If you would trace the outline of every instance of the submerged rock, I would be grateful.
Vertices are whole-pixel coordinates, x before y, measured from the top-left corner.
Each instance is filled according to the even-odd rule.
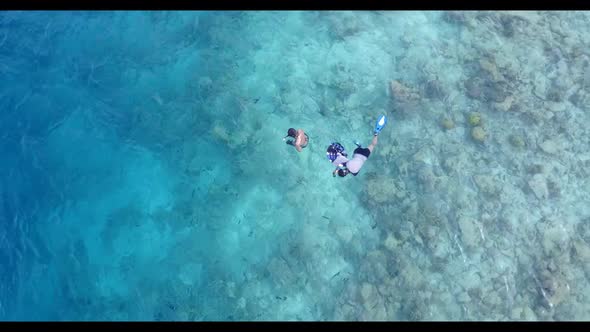
[[[491,176],[487,175],[474,175],[473,178],[476,185],[481,192],[490,195],[497,195],[501,190],[501,186],[500,182],[495,179]]]
[[[466,80],[464,84],[466,91],[467,94],[470,98],[475,99],[481,99],[483,96],[483,90],[481,87],[481,83],[479,79],[475,78],[471,78],[467,80]]]
[[[512,108],[514,101],[514,97],[512,96],[508,96],[501,102],[497,102],[493,103],[495,109],[499,111],[506,112],[512,109]]]
[[[405,186],[403,182],[399,182],[394,179],[383,176],[379,176],[368,180],[365,189],[370,203],[375,204],[385,203],[389,201],[393,202],[397,199],[403,199],[406,195]]]
[[[381,297],[376,287],[372,284],[365,282],[360,286],[360,294],[361,300],[364,310],[363,318],[367,320],[386,320],[386,312],[382,302]]]
[[[349,226],[343,225],[338,227],[337,226],[336,233],[340,239],[344,241],[345,243],[349,243],[351,240],[354,234],[353,230]]]
[[[440,82],[438,79],[430,79],[426,84],[424,90],[425,96],[430,99],[444,99],[444,98],[447,94],[447,93],[444,87]]]
[[[438,180],[433,171],[432,167],[429,165],[424,164],[420,166],[419,166],[417,174],[418,180],[418,181],[427,191],[431,191],[434,190],[438,182]]]
[[[503,81],[494,82],[491,80],[484,80],[478,77],[474,77],[465,81],[464,86],[466,90],[467,96],[473,99],[482,101],[489,102],[489,101],[499,103],[504,102],[507,97],[510,96],[509,89],[508,85]]]
[[[269,272],[272,279],[276,284],[282,286],[290,284],[295,280],[295,274],[291,270],[287,264],[283,259],[278,258],[274,257],[271,261],[267,267],[268,272]]]
[[[466,24],[467,20],[466,15],[469,13],[462,11],[447,11],[442,15],[443,20],[449,23],[462,25]]]
[[[547,109],[548,110],[553,113],[559,113],[565,111],[567,108],[566,104],[562,102],[555,102],[547,101],[549,102],[545,102],[544,105]]]
[[[537,317],[532,309],[527,306],[523,307],[516,307],[512,309],[511,314],[511,319],[516,320],[536,321]]]
[[[547,85],[548,85],[547,78],[543,75],[539,73],[538,73],[533,80],[533,94],[540,98],[540,99],[544,100],[546,99]]]
[[[395,80],[391,80],[389,84],[391,97],[392,97],[393,101],[401,103],[405,103],[419,101],[420,97],[419,93],[413,88],[411,88],[403,84],[399,81]]]
[[[528,181],[528,183],[529,187],[538,199],[544,199],[548,198],[549,194],[547,183],[544,175],[540,173],[536,173],[538,174],[533,175],[532,179]]]
[[[515,147],[517,148],[521,148],[525,146],[525,142],[522,136],[513,134],[514,135],[510,135],[509,140],[510,144]]]
[[[555,220],[552,220],[539,225],[538,223],[537,228],[542,235],[542,244],[544,252],[546,255],[551,257],[558,256],[565,253],[569,253],[569,249],[571,245],[570,236],[564,225],[559,222]]]
[[[555,154],[559,151],[559,147],[556,141],[554,140],[549,139],[541,143],[539,146],[545,153],[551,154]]]
[[[541,287],[543,288],[545,300],[548,301],[549,306],[552,307],[557,306],[568,298],[570,293],[570,289],[569,285],[565,279],[565,276],[559,271],[552,272],[546,269],[541,272],[540,275]]]
[[[358,19],[356,15],[345,13],[338,13],[329,16],[329,22],[330,32],[334,38],[342,40],[348,37],[356,34],[361,31],[361,23]]]
[[[528,25],[529,21],[525,18],[517,15],[513,15],[505,13],[500,13],[499,19],[500,19],[501,32],[505,37],[509,38],[513,37],[515,33],[519,30],[520,26]]]
[[[396,238],[392,233],[388,233],[387,237],[384,242],[385,247],[389,250],[393,252],[395,251],[399,244],[399,242]]]
[[[491,80],[495,82],[496,82],[500,81],[504,79],[503,77],[498,70],[497,66],[496,66],[495,62],[489,60],[484,58],[479,60],[479,64],[481,69],[489,75]]]
[[[479,230],[478,222],[471,218],[461,216],[458,221],[459,227],[461,231],[461,238],[464,244],[465,243],[467,247],[472,248],[476,248],[479,244],[481,240],[481,236]]]
[[[446,130],[450,130],[454,128],[455,128],[455,124],[452,119],[446,117],[441,120],[441,126]]]
[[[573,242],[574,253],[575,255],[574,257],[578,258],[580,261],[585,263],[585,264],[590,266],[590,246],[583,241],[581,240],[577,240]]]

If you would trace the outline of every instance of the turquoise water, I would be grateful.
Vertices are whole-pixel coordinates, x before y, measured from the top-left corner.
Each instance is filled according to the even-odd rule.
[[[122,12],[0,12],[0,159],[0,320],[588,320],[590,316],[590,199],[588,131],[590,93],[589,14],[585,12]],[[390,119],[358,177],[334,178],[324,150],[336,140],[352,152],[354,139],[369,145],[374,122],[381,113]],[[311,139],[300,154],[281,140],[289,127],[303,128]]]

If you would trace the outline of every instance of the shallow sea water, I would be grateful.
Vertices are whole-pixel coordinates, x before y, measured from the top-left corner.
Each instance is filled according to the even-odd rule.
[[[585,320],[590,319],[590,154],[589,150],[590,60],[589,12],[311,12],[8,12],[0,12],[0,320],[19,320]],[[333,178],[325,150],[335,140],[352,152],[354,139],[369,145],[376,118],[385,113],[389,119],[372,154],[357,177]],[[282,140],[289,127],[303,128],[311,139],[300,154]]]

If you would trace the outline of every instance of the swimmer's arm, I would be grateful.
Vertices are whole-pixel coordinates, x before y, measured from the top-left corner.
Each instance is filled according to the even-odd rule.
[[[298,152],[301,152],[302,150],[301,146],[297,143],[295,143],[295,147]]]
[[[335,177],[339,169],[340,168],[336,168],[332,173],[333,177]]]

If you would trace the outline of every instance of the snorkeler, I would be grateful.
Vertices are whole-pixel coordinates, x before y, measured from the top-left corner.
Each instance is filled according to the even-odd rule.
[[[293,145],[297,150],[299,152],[308,145],[309,139],[308,135],[301,129],[296,130],[293,128],[289,128],[288,131],[287,135],[282,139],[289,145]],[[293,138],[291,139],[286,140],[288,139],[287,138]]]
[[[374,149],[378,141],[378,135],[387,121],[385,116],[383,115],[378,120],[374,130],[374,135],[371,143],[367,148],[363,148],[358,142],[354,143],[358,146],[353,152],[353,158],[348,160],[344,147],[338,143],[333,143],[328,147],[327,154],[328,158],[336,168],[332,173],[333,177],[335,177],[337,173],[340,177],[344,177],[350,173],[356,176]]]

